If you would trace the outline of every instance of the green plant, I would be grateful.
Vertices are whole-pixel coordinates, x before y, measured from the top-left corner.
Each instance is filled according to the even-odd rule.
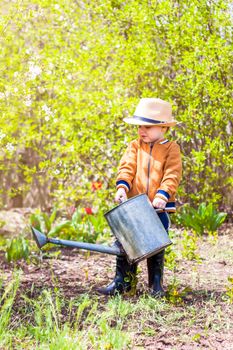
[[[6,253],[5,255],[8,262],[15,261],[17,261],[21,259],[27,260],[29,256],[29,247],[28,242],[23,236],[19,236],[17,237],[12,239],[7,242]]]
[[[205,233],[214,234],[224,221],[227,215],[226,213],[222,212],[218,212],[212,202],[208,204],[202,202],[197,209],[193,208],[188,205],[183,206],[179,213],[178,220],[180,224],[188,228],[194,229],[192,230],[199,235],[203,235]]]
[[[165,251],[165,266],[170,270],[174,270],[177,266],[177,255],[172,245],[171,245],[167,247]]]
[[[130,272],[129,272],[127,277],[124,278],[125,283],[126,282],[130,282],[131,284],[131,289],[127,294],[132,296],[136,294],[136,290],[138,281],[138,274],[139,272],[137,267],[137,270],[135,274]]]
[[[182,243],[183,249],[181,253],[182,253],[182,257],[186,258],[189,260],[195,260],[199,262],[201,261],[200,256],[196,251],[198,248],[197,246],[198,238],[195,233],[191,233],[185,230],[182,235],[183,236]]]
[[[7,284],[3,290],[3,292],[0,297],[0,346],[6,341],[6,337],[7,329],[11,319],[11,314],[14,302],[18,288],[20,283],[20,280],[19,273],[17,272],[13,274],[13,279]]]
[[[49,236],[55,236],[59,234],[62,234],[61,237],[69,239],[79,236],[79,225],[81,224],[82,220],[82,213],[80,209],[76,209],[72,215],[71,219],[69,220],[65,220],[61,222],[56,224],[48,233]]]
[[[30,216],[29,221],[30,221],[30,225],[37,229],[38,230],[46,234],[48,234],[49,233],[56,218],[57,214],[57,207],[55,207],[52,212],[50,216],[46,213],[42,212],[39,210],[38,210]]]
[[[101,211],[95,214],[94,215],[91,208],[82,208],[80,207],[75,209],[73,213],[68,215],[72,217],[69,220],[55,221],[57,214],[57,208],[55,208],[50,216],[47,214],[40,211],[36,213],[31,215],[30,220],[30,224],[34,227],[48,236],[58,236],[64,239],[71,239],[95,243],[99,236],[103,238],[106,233],[106,221]]]
[[[173,282],[168,285],[167,290],[166,297],[169,302],[176,305],[177,304],[181,304],[183,303],[183,299],[192,289],[188,286],[184,288],[181,289],[178,281],[177,281],[175,277],[174,276]]]
[[[228,279],[229,285],[227,285],[225,294],[223,298],[223,299],[231,304],[233,303],[233,277],[228,277]]]
[[[74,212],[70,220],[66,220],[60,223],[55,226],[48,232],[48,236],[55,236],[60,235],[58,236],[64,239],[74,239],[88,242],[95,243],[99,236],[101,230],[103,230],[106,225],[103,218],[101,213],[93,214],[91,215],[86,213],[86,210],[82,208],[77,208]]]

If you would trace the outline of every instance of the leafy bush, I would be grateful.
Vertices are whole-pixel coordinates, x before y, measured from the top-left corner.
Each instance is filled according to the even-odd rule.
[[[103,235],[103,233],[106,229],[106,223],[105,219],[101,213],[93,214],[87,214],[88,211],[84,210],[89,208],[81,209],[83,208],[77,208],[72,216],[71,220],[67,220],[55,226],[48,234],[50,236],[54,236],[59,235],[59,237],[66,239],[73,239],[91,243],[95,243],[99,237]]]
[[[96,0],[70,1],[59,0],[52,4],[47,0],[25,0],[16,4],[12,1],[3,1],[0,25],[0,64],[1,68],[0,83],[0,104],[1,116],[0,141],[1,183],[7,184],[0,191],[2,204],[15,202],[21,200],[23,206],[32,205],[44,208],[53,202],[79,204],[84,201],[104,205],[109,199],[109,191],[114,188],[116,169],[121,155],[128,141],[137,136],[135,129],[123,123],[123,117],[132,115],[140,97],[158,97],[172,102],[174,115],[182,124],[170,131],[172,138],[178,140],[183,154],[184,176],[178,193],[183,202],[190,200],[193,204],[208,200],[214,203],[219,203],[226,208],[231,207],[232,195],[230,191],[232,184],[231,170],[232,162],[231,121],[233,112],[232,95],[233,86],[232,73],[232,20],[231,1],[211,1],[203,0],[192,2],[180,1],[108,1]],[[104,184],[97,196],[91,190],[91,181],[100,181]]]
[[[94,214],[91,208],[78,208],[74,210],[74,211],[69,220],[64,220],[60,222],[54,222],[55,218],[55,209],[51,216],[44,213],[33,214],[30,219],[31,226],[35,227],[35,228],[51,237],[59,236],[59,238],[67,239],[71,239],[93,243],[95,243],[99,237],[99,236],[103,237],[103,232],[106,232],[106,226],[107,224],[105,219],[101,212]]]
[[[193,229],[198,235],[202,235],[206,233],[212,234],[216,232],[218,228],[222,225],[227,215],[227,213],[222,212],[218,212],[212,202],[208,204],[202,202],[197,209],[193,208],[188,205],[182,207],[179,213],[177,213],[176,222],[185,227]]]

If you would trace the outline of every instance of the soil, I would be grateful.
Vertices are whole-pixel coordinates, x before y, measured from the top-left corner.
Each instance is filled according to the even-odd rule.
[[[182,297],[182,303],[175,305],[171,304],[171,310],[184,312],[192,306],[196,316],[193,325],[188,315],[179,321],[160,325],[153,323],[147,325],[155,330],[152,336],[136,330],[135,332],[133,349],[180,350],[202,349],[233,350],[233,305],[224,299],[227,285],[229,285],[228,278],[233,275],[233,226],[229,224],[222,227],[216,242],[209,237],[202,237],[198,242],[198,252],[201,258],[201,262],[185,259],[179,254],[176,269],[172,271],[165,267],[164,280],[165,289],[174,282],[174,276],[179,283],[179,291],[189,286],[190,290]],[[26,293],[30,298],[34,298],[40,294],[42,289],[59,286],[66,299],[85,293],[95,296],[99,295],[95,289],[108,284],[114,276],[115,256],[66,248],[59,249],[61,253],[55,258],[50,256],[59,248],[53,248],[42,260],[34,264],[21,261],[17,263],[17,268],[22,270],[20,288],[17,295],[20,301],[20,293]],[[140,263],[140,269],[139,280],[135,296],[123,296],[134,303],[143,295],[148,292],[146,262],[145,260]],[[10,281],[14,268],[14,264],[5,262],[4,252],[0,251],[0,269],[5,282]],[[109,297],[98,296],[100,304],[105,305]],[[182,232],[178,232],[177,237],[182,237]]]

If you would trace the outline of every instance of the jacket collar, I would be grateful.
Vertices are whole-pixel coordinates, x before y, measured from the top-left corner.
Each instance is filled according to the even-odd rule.
[[[151,143],[150,144],[150,145],[159,144],[163,144],[169,142],[169,140],[167,139],[163,139],[159,141],[155,141]]]
[[[143,142],[139,137],[138,141],[139,139],[139,143],[141,143],[147,145],[161,144],[165,144],[166,143],[170,141],[167,139],[163,139],[159,141],[155,141],[151,143],[147,143]]]
[[[169,142],[169,140],[167,139],[165,139],[161,141],[160,140],[159,144],[163,144]]]

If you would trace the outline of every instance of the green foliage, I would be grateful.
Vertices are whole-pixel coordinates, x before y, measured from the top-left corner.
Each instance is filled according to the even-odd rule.
[[[85,294],[77,295],[69,292],[65,295],[63,290],[57,287],[58,279],[53,280],[53,289],[44,289],[35,283],[27,290],[19,288],[19,277],[11,281],[0,282],[0,289],[2,293],[0,299],[0,349],[60,349],[80,350],[97,349],[112,349],[116,350],[131,349],[139,347],[146,348],[149,341],[154,345],[154,336],[158,337],[163,336],[165,331],[176,335],[176,339],[172,342],[171,346],[176,347],[181,342],[190,347],[190,337],[184,339],[184,330],[190,333],[190,329],[194,331],[192,338],[195,341],[208,335],[210,331],[219,332],[223,331],[225,340],[226,330],[231,330],[231,312],[229,307],[224,308],[214,296],[201,298],[198,290],[195,298],[183,303],[189,289],[182,289],[175,278],[170,285],[170,300],[153,298],[147,295],[142,295],[130,300],[121,296],[110,298],[104,303],[102,297]],[[135,338],[135,333],[140,334],[140,338]],[[197,332],[194,327],[200,325]],[[192,291],[193,297],[196,292]]]
[[[179,213],[176,218],[177,222],[185,227],[193,229],[195,233],[199,235],[203,235],[205,233],[214,234],[224,221],[227,215],[226,213],[220,212],[217,211],[215,206],[211,203],[207,204],[202,202],[196,209],[188,205],[182,207]]]
[[[3,292],[0,297],[0,346],[3,342],[2,341],[6,340],[6,331],[11,320],[11,314],[13,305],[19,285],[19,281],[20,281],[18,273],[14,273],[14,277],[12,281],[3,289]],[[2,290],[2,285],[1,288]]]
[[[222,298],[228,302],[228,303],[233,304],[233,277],[230,277],[229,275],[228,280],[229,284],[228,285],[226,288],[226,291],[224,297]]]
[[[37,210],[36,213],[32,214],[30,217],[30,225],[37,229],[38,230],[44,233],[49,233],[54,222],[56,218],[57,212],[57,208],[55,207],[50,216],[48,214]]]
[[[108,0],[82,1],[59,0],[54,3],[44,0],[27,0],[16,3],[6,1],[1,4],[0,41],[0,107],[1,111],[0,132],[0,161],[1,181],[8,184],[1,196],[2,204],[36,205],[45,208],[57,201],[61,207],[67,203],[77,205],[82,202],[86,205],[107,206],[111,203],[117,166],[121,155],[129,139],[137,137],[136,130],[123,123],[123,117],[133,114],[140,97],[159,97],[173,103],[173,114],[182,123],[171,132],[171,136],[180,143],[183,155],[183,179],[177,197],[183,202],[199,203],[207,200],[229,209],[232,202],[232,180],[231,173],[232,161],[231,120],[233,111],[232,98],[232,20],[231,1],[163,1],[141,1],[131,0],[124,2]],[[100,191],[91,191],[92,181],[100,181],[103,185]]]
[[[21,259],[27,260],[29,256],[29,247],[28,242],[23,236],[19,236],[15,238],[13,238],[7,242],[6,250],[6,254],[5,255],[8,262],[14,261],[13,262],[17,261]]]
[[[103,222],[104,218],[99,214],[95,215],[96,216],[90,215],[85,215],[82,209],[78,207],[73,214],[71,220],[67,220],[62,222],[54,227],[48,234],[50,236],[55,236],[59,235],[59,237],[66,239],[74,239],[87,242],[94,243],[96,242],[101,232],[99,231],[104,227],[104,223],[106,227],[106,223]]]
[[[184,303],[183,302],[184,297],[190,292],[193,290],[189,287],[181,288],[178,281],[177,281],[175,277],[174,276],[173,282],[168,285],[167,290],[166,297],[169,302],[175,305],[180,304]]]
[[[91,208],[80,208],[75,209],[69,220],[62,220],[58,218],[56,220],[57,208],[54,209],[51,215],[45,213],[40,211],[35,214],[32,214],[30,218],[30,225],[34,227],[48,236],[53,237],[58,237],[65,239],[72,239],[86,242],[95,243],[99,237],[104,238],[106,231],[110,231],[106,229],[107,223],[101,211],[95,214],[93,213]],[[86,210],[91,212],[93,214],[87,214]]]
[[[127,294],[131,296],[136,295],[136,292],[138,280],[138,272],[139,274],[138,268],[136,272],[136,273],[129,272],[127,273],[127,277],[124,278],[125,283],[126,282],[130,282],[131,286],[131,287],[130,291],[125,294]]]
[[[196,235],[185,230],[182,235],[183,236],[182,243],[183,248],[182,253],[182,257],[186,258],[189,260],[195,260],[199,262],[201,261],[200,256],[196,251],[198,249],[197,242],[198,242],[198,238]]]
[[[51,290],[41,290],[39,296],[35,298],[30,298],[23,293],[21,301],[23,305],[20,310],[26,312],[21,321],[15,328],[13,333],[11,328],[12,316],[11,312],[14,305],[14,299],[18,286],[15,281],[6,287],[0,305],[0,346],[6,348],[13,343],[19,348],[17,343],[20,338],[21,342],[20,347],[30,348],[37,347],[40,343],[40,348],[59,349],[87,350],[92,348],[101,349],[114,349],[119,350],[128,348],[132,341],[131,335],[123,329],[122,320],[126,318],[121,315],[127,314],[118,301],[116,307],[113,306],[108,310],[100,312],[98,309],[98,302],[96,298],[91,298],[87,295],[82,295],[77,298],[66,301],[59,290],[56,287],[52,293]],[[111,321],[115,319],[118,321],[115,326],[111,325]],[[120,313],[114,314],[114,309]],[[66,311],[64,321],[64,307]],[[132,308],[128,311],[132,312]]]
[[[177,255],[172,245],[171,245],[167,247],[165,251],[165,265],[168,269],[174,271],[177,266]]]

